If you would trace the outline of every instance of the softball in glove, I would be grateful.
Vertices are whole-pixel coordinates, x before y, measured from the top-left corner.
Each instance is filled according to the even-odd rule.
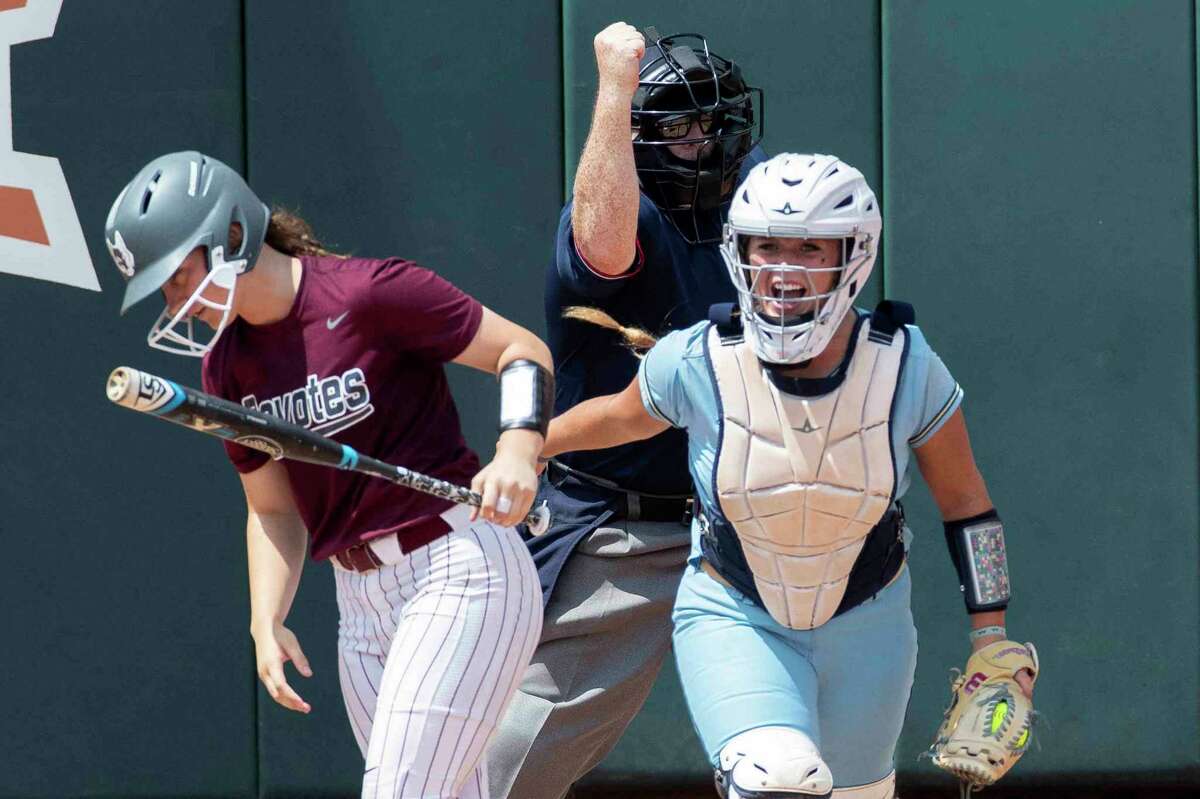
[[[1021,644],[1007,640],[993,643],[974,653],[968,661],[965,671],[955,676],[951,688],[952,698],[930,751],[934,764],[959,778],[963,787],[963,796],[969,797],[972,790],[989,786],[1006,774],[1023,754],[1029,745],[1034,714],[1032,703],[1014,678],[1021,669],[1029,669],[1036,679],[1039,667],[1036,650],[1031,643]]]

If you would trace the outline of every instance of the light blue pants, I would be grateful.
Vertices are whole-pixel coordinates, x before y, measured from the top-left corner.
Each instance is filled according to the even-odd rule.
[[[862,785],[881,779],[894,770],[894,752],[900,734],[914,676],[917,651],[916,633],[910,609],[911,582],[908,567],[874,598],[812,630],[792,630],[781,625],[741,593],[714,580],[694,564],[688,567],[675,600],[673,641],[676,660],[692,722],[711,762],[716,766],[721,749],[736,735],[760,726],[788,726],[802,731],[813,740],[832,773],[835,788]]]

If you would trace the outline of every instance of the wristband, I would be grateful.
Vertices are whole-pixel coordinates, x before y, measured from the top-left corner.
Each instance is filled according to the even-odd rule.
[[[536,362],[526,359],[518,359],[507,364],[499,373],[500,391],[500,411],[499,430],[503,432],[512,429],[534,429],[545,438],[552,413],[554,390],[554,375]]]
[[[973,642],[988,636],[997,635],[1003,638],[1007,638],[1006,628],[998,625],[991,625],[971,630],[969,634],[969,639]]]
[[[957,572],[968,613],[976,613],[1005,609],[1010,599],[1010,586],[1002,522],[994,509],[973,517],[944,523],[946,542]]]

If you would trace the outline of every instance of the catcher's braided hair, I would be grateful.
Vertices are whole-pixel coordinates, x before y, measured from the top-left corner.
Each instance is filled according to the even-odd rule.
[[[296,213],[275,205],[272,209],[264,241],[277,251],[289,256],[309,255],[345,258],[345,254],[335,252],[327,248],[316,236],[308,222]],[[236,252],[240,247],[243,233],[240,226],[235,224],[230,228],[230,250]]]
[[[620,335],[625,345],[632,351],[634,355],[640,358],[658,342],[657,337],[642,328],[622,325],[607,313],[598,309],[584,306],[570,306],[565,308],[562,314],[564,318],[582,321],[615,331]]]

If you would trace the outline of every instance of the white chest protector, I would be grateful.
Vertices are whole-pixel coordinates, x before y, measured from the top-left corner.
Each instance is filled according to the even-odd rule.
[[[882,334],[865,321],[857,328],[853,352],[841,383],[824,395],[807,397],[780,390],[757,358],[751,345],[743,340],[723,341],[715,325],[709,328],[708,352],[719,397],[722,417],[721,438],[714,471],[715,495],[723,517],[736,533],[763,606],[777,622],[793,629],[811,629],[829,622],[842,603],[853,570],[870,533],[890,509],[897,480],[892,449],[890,423],[892,407],[907,349],[907,333],[901,325],[893,334]]]

